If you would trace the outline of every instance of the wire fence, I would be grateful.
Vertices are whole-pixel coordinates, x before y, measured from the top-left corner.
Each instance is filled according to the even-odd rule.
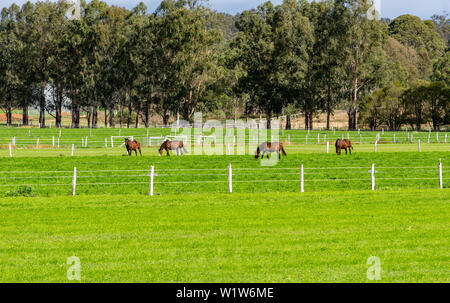
[[[22,186],[34,188],[43,188],[47,191],[53,189],[60,191],[62,186],[75,195],[80,191],[84,193],[109,193],[115,190],[119,191],[127,187],[132,191],[139,187],[138,193],[153,195],[155,187],[159,192],[168,193],[174,192],[172,186],[179,185],[177,192],[189,191],[187,185],[196,188],[197,192],[226,191],[231,193],[241,185],[248,184],[239,190],[242,192],[252,192],[260,184],[265,186],[263,191],[299,191],[299,192],[320,190],[313,184],[320,183],[331,183],[331,189],[339,190],[334,184],[339,183],[344,183],[343,190],[354,189],[355,186],[359,189],[367,189],[378,190],[384,188],[378,183],[390,182],[384,186],[393,186],[396,181],[398,188],[424,187],[444,189],[444,180],[450,180],[450,169],[444,169],[442,163],[435,166],[401,167],[378,167],[374,164],[370,167],[306,167],[302,165],[298,167],[274,167],[252,168],[239,167],[233,168],[231,164],[224,168],[158,168],[153,166],[148,170],[79,170],[75,166],[73,171],[0,171],[0,192],[12,191]],[[282,183],[290,184],[288,188],[275,185]],[[273,183],[273,186],[263,185]],[[357,185],[349,185],[351,182]]]

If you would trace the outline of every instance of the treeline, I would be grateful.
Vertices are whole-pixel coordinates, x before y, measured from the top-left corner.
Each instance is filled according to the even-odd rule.
[[[432,20],[422,21],[417,17],[405,15],[393,20],[378,20],[371,14],[371,0],[342,0],[313,2],[286,0],[278,7],[267,1],[256,9],[233,16],[209,10],[201,0],[163,0],[155,12],[150,14],[143,3],[129,10],[94,0],[88,3],[82,2],[81,19],[67,15],[70,5],[66,1],[27,3],[20,7],[15,4],[2,10],[0,24],[0,105],[6,113],[7,123],[11,125],[13,109],[23,111],[23,124],[27,126],[29,107],[38,108],[40,126],[46,127],[45,114],[53,115],[57,127],[61,125],[63,108],[72,112],[72,127],[79,128],[81,114],[85,112],[89,126],[96,127],[101,123],[114,127],[117,121],[131,127],[143,123],[148,127],[151,116],[159,115],[165,124],[178,115],[191,122],[195,111],[210,113],[222,112],[226,117],[265,115],[269,127],[272,118],[282,115],[288,116],[286,128],[290,128],[289,114],[304,113],[306,128],[312,128],[314,116],[327,112],[328,128],[335,109],[347,109],[350,130],[356,129],[358,123],[373,127],[384,126],[397,129],[406,123],[418,127],[431,121],[436,129],[449,122],[449,22],[446,16],[433,16]],[[98,111],[104,111],[104,121],[98,121]]]

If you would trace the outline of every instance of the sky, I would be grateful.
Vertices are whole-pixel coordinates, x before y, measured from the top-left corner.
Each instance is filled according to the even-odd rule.
[[[382,17],[392,19],[404,14],[410,14],[418,16],[424,19],[428,19],[435,14],[442,14],[444,10],[450,13],[450,0],[375,0],[381,2],[381,13]],[[225,12],[233,14],[256,7],[266,1],[260,0],[209,0],[209,6],[216,11]],[[141,0],[104,0],[107,4],[122,6],[128,8],[132,8],[138,4]],[[28,1],[26,0],[0,0],[0,7],[10,6],[13,3],[20,5]],[[148,7],[150,11],[154,11],[160,2],[159,0],[142,0]],[[276,4],[280,4],[283,0],[272,0],[272,3]]]

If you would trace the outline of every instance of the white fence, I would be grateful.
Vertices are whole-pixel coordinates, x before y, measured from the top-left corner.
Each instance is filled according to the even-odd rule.
[[[67,188],[72,187],[72,195],[76,196],[78,187],[93,186],[148,185],[148,194],[153,197],[155,185],[162,189],[164,185],[179,184],[205,185],[215,183],[228,185],[228,192],[233,193],[233,184],[246,183],[275,183],[294,182],[299,183],[298,191],[302,194],[307,188],[308,183],[317,182],[344,182],[367,181],[367,189],[376,190],[376,181],[389,181],[400,180],[408,182],[414,180],[435,180],[441,190],[444,186],[443,167],[441,161],[437,167],[384,167],[376,168],[375,163],[370,167],[356,167],[308,168],[302,164],[295,168],[233,168],[230,162],[227,168],[197,169],[163,169],[159,171],[152,165],[149,170],[105,170],[79,171],[76,166],[72,171],[6,171],[0,172],[0,188],[11,188],[19,186],[53,187],[53,189],[61,187]],[[381,171],[385,172],[391,170],[403,170],[407,171],[422,170],[435,174],[435,177],[402,177],[380,178],[376,177]],[[362,177],[356,178],[327,178],[315,179],[314,175],[323,175],[323,171],[339,171],[359,170],[352,173]],[[2,184],[1,181],[10,180],[56,180],[62,180],[62,183],[28,183]],[[283,179],[256,179],[252,176],[264,176],[264,173],[281,174],[286,178]],[[118,178],[139,179],[138,181],[116,182],[110,181]],[[187,177],[191,180],[174,180],[165,181],[158,179]],[[90,179],[105,179],[105,182],[84,182]],[[240,180],[234,178],[243,176],[250,177],[250,179]],[[199,177],[208,177],[212,180],[199,180]],[[362,175],[370,175],[370,179],[365,179]],[[221,180],[213,180],[217,177]]]

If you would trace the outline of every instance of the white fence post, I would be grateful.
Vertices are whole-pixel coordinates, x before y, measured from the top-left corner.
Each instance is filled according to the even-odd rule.
[[[290,134],[288,134],[288,144],[290,144]]]
[[[396,134],[394,134],[394,139],[393,140],[395,144],[396,142]]]
[[[232,183],[232,167],[231,163],[229,163],[228,168],[228,181],[229,193],[232,193],[233,192]]]
[[[74,156],[74,152],[75,146],[76,145],[72,144],[71,156]]]
[[[327,141],[327,154],[329,154],[329,149],[330,145],[329,141]]]
[[[308,135],[306,135],[306,146],[308,143]]]
[[[52,140],[52,147],[55,147],[55,138],[53,135]]]
[[[13,137],[12,141],[12,145],[15,146],[16,146],[16,137]]]
[[[105,148],[109,147],[108,146],[108,141],[106,137],[105,138]]]
[[[378,140],[376,140],[374,146],[374,151],[376,154],[377,150]]]
[[[61,126],[59,129],[59,137],[61,137]]]
[[[320,144],[320,134],[317,134],[317,144]]]
[[[439,165],[439,183],[440,189],[443,189],[443,182],[442,167],[442,162],[440,162]]]
[[[114,148],[114,143],[112,135],[111,138],[111,148]]]
[[[150,196],[154,196],[154,166],[151,166],[150,171],[150,175],[149,173],[150,178],[149,183],[149,194]]]
[[[11,158],[12,156],[12,145],[13,144],[9,143],[9,154]]]
[[[81,147],[84,148],[84,139],[82,136],[81,140],[82,142],[81,143]]]
[[[418,143],[418,152],[421,152],[421,142],[419,138]]]
[[[362,143],[362,136],[360,133],[360,135],[359,138],[360,136],[359,140],[360,146]]]
[[[60,146],[60,140],[58,137],[57,142],[57,147],[59,150]]]
[[[89,147],[88,146],[88,138],[86,135],[85,142],[85,148]]]
[[[36,143],[36,148],[39,148],[39,141],[40,141],[38,137]]]
[[[76,191],[77,177],[77,169],[78,168],[74,167],[73,175],[72,186],[72,195],[74,196],[76,195]]]
[[[375,191],[375,165],[373,162],[371,170],[371,185],[372,191]]]
[[[440,133],[436,132],[436,140],[438,144],[439,142],[439,134]]]
[[[300,187],[301,193],[304,193],[304,168],[303,164],[301,164],[300,175]]]
[[[446,132],[444,139],[444,143],[447,143],[447,134]]]

